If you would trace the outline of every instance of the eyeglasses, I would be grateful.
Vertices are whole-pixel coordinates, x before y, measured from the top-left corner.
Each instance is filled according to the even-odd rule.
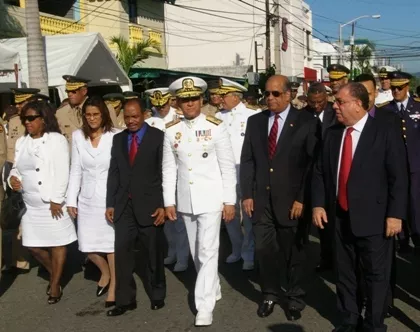
[[[391,90],[396,90],[401,91],[409,85],[407,84],[400,86],[391,86]]]
[[[265,97],[269,97],[271,93],[274,97],[277,97],[275,98],[279,97],[284,94],[283,92],[275,91],[270,91],[266,90],[265,92],[264,90],[264,95]]]
[[[90,114],[86,114],[85,112],[84,117],[87,119],[98,119],[101,115],[101,113]]]
[[[22,116],[21,119],[22,124],[24,124],[28,121],[29,122],[33,122],[35,119],[43,117],[40,115],[30,115],[28,116]]]

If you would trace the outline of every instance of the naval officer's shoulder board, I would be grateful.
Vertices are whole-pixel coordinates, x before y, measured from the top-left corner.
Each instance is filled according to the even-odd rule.
[[[416,102],[419,102],[420,104],[420,98],[416,97],[415,97],[412,99]]]
[[[167,129],[181,122],[182,121],[178,118],[179,119],[176,119],[167,123],[166,125],[166,129]]]
[[[387,102],[381,103],[375,106],[378,108],[380,108],[389,104],[390,103],[388,100]]]
[[[211,115],[207,115],[206,118],[206,120],[218,126],[219,125],[223,122],[223,121]]]

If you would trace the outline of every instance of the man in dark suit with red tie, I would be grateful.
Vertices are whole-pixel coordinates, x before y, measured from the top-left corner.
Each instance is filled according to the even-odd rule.
[[[384,323],[385,305],[391,270],[392,254],[392,237],[401,231],[402,221],[406,216],[408,189],[408,178],[403,139],[396,130],[392,130],[368,115],[369,105],[369,96],[365,87],[359,83],[351,83],[338,90],[334,106],[339,124],[328,129],[323,142],[322,150],[315,167],[312,184],[313,224],[322,229],[325,223],[334,224],[335,244],[335,261],[337,273],[336,283],[338,308],[342,316],[342,325],[333,330],[337,332],[352,332],[357,330],[358,326],[363,326],[363,331],[387,331]],[[364,321],[361,315],[362,305],[357,293],[358,285],[357,271],[360,266],[367,286],[367,303]]]
[[[164,267],[164,236],[163,229],[164,217],[162,183],[163,132],[148,125],[144,120],[144,112],[145,108],[140,99],[133,99],[124,104],[124,119],[127,129],[114,136],[108,177],[106,201],[107,205],[106,216],[109,222],[114,223],[115,227],[115,259],[116,281],[116,307],[107,312],[107,316],[117,316],[136,308],[136,285],[132,274],[135,267],[135,256],[134,249],[137,239],[141,245],[147,258],[146,281],[146,291],[151,299],[151,310],[157,310],[165,306],[166,287]]]
[[[249,118],[242,150],[240,170],[240,182],[242,190],[244,211],[252,218],[255,237],[255,252],[259,265],[261,289],[264,297],[256,313],[261,317],[267,317],[272,313],[281,293],[278,259],[281,253],[287,265],[288,288],[286,292],[287,302],[285,313],[289,320],[299,319],[305,306],[303,298],[305,293],[301,286],[305,255],[304,248],[308,229],[302,217],[307,175],[312,164],[313,153],[316,142],[316,127],[311,114],[297,110],[290,105],[290,95],[291,85],[286,77],[277,75],[267,81],[265,95],[268,110],[255,115]]]

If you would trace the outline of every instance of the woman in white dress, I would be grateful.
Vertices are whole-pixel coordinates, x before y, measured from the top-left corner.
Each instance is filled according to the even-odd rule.
[[[115,306],[115,277],[114,254],[114,238],[114,226],[105,219],[107,182],[108,172],[110,162],[113,137],[118,131],[113,126],[108,109],[101,97],[91,97],[84,103],[82,111],[83,123],[82,128],[72,133],[72,153],[70,179],[67,195],[67,203],[69,215],[78,220],[78,230],[79,250],[88,254],[89,260],[95,264],[101,271],[101,277],[98,283],[96,295],[100,296],[108,292],[105,307]]]
[[[26,129],[25,136],[18,139],[15,149],[15,162],[9,176],[8,182],[11,188],[16,191],[22,191],[23,199],[27,209],[21,220],[23,246],[27,247],[31,253],[47,270],[50,274],[50,281],[47,290],[49,304],[54,304],[60,301],[62,294],[60,281],[67,253],[67,245],[77,240],[74,224],[67,212],[65,204],[65,198],[69,177],[69,147],[67,141],[60,131],[56,118],[46,103],[42,101],[35,101],[27,104],[23,109],[21,115],[21,120]]]

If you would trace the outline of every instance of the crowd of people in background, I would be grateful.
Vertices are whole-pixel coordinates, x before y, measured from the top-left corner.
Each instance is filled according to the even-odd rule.
[[[243,271],[258,269],[261,297],[257,312],[259,317],[269,317],[284,293],[286,318],[291,321],[299,320],[305,307],[305,292],[302,282],[306,265],[306,250],[312,225],[318,230],[321,250],[317,273],[335,270],[338,308],[342,324],[335,328],[335,332],[368,331],[386,331],[385,318],[392,315],[396,268],[394,257],[397,250],[402,254],[411,251],[410,238],[416,254],[420,254],[420,127],[420,101],[409,92],[411,75],[403,72],[379,70],[379,88],[374,75],[362,74],[349,83],[349,71],[344,65],[329,65],[329,87],[320,82],[311,83],[299,97],[302,86],[279,74],[267,80],[261,99],[249,93],[245,86],[225,78],[208,82],[193,76],[180,78],[168,86],[150,89],[141,94],[133,91],[88,97],[88,79],[65,75],[67,97],[56,110],[39,90],[26,88],[14,89],[14,104],[6,108],[0,128],[0,161],[3,166],[2,204],[15,193],[21,193],[25,208],[19,228],[10,230],[2,219],[2,228],[12,234],[12,244],[3,247],[2,273],[30,270],[31,264],[28,253],[50,274],[46,290],[49,305],[59,303],[63,295],[61,283],[68,245],[78,240],[79,249],[100,272],[95,296],[105,296],[106,316],[118,316],[137,308],[134,272],[136,264],[135,248],[141,247],[146,257],[146,288],[152,311],[165,307],[166,289],[165,266],[174,264],[173,271],[178,274],[187,270],[190,255],[197,274],[194,295],[197,326],[211,326],[215,304],[223,297],[218,272],[220,227],[224,224],[231,242],[231,253],[225,260],[229,264],[241,261]],[[283,291],[280,285],[280,258],[286,263],[287,288]]]

